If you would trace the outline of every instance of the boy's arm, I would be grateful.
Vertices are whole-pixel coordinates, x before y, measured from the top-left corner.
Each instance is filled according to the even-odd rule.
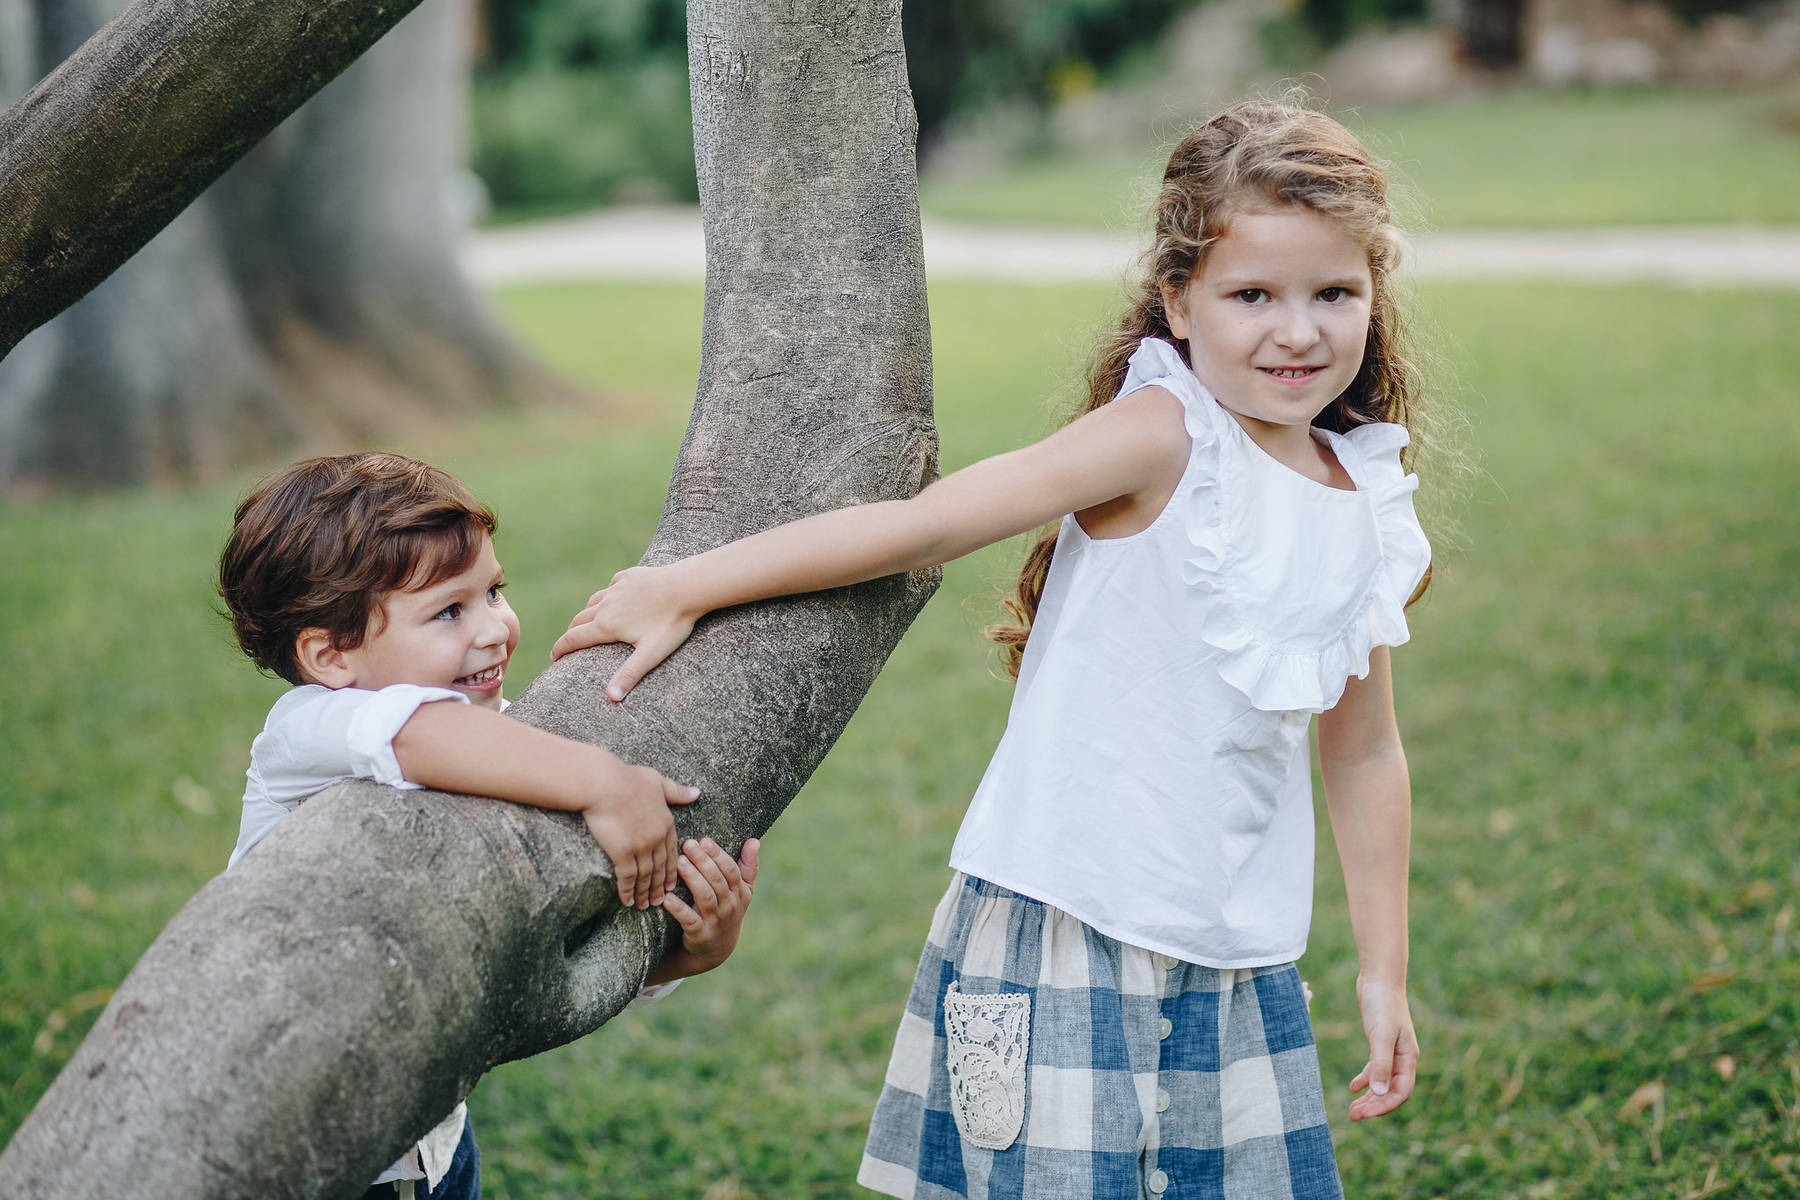
[[[1390,656],[1386,646],[1372,651],[1368,677],[1350,680],[1338,705],[1319,717],[1320,766],[1343,870],[1359,961],[1358,998],[1370,1047],[1369,1062],[1351,1083],[1351,1091],[1369,1090],[1352,1101],[1349,1115],[1353,1121],[1385,1114],[1404,1104],[1415,1086],[1419,1050],[1406,998],[1410,789],[1407,767],[1393,711]]]
[[[647,977],[646,985],[663,984],[710,970],[724,962],[736,946],[747,909],[752,898],[759,865],[759,842],[752,838],[744,844],[741,860],[735,862],[710,838],[687,842],[678,864],[681,875],[695,900],[691,906],[670,891],[661,902],[683,929],[682,946],[669,952]]]
[[[676,881],[677,842],[669,805],[692,803],[699,791],[676,783],[650,768],[626,764],[605,749],[554,735],[483,708],[437,701],[420,706],[392,740],[394,753],[407,779],[433,789],[496,797],[543,808],[582,813],[592,835],[612,860],[621,903],[642,910],[660,902]]]

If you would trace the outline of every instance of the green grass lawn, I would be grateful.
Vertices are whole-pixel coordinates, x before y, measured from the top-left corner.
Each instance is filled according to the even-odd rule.
[[[1617,225],[1757,224],[1790,225],[1800,222],[1800,101],[1791,89],[1786,93],[1671,89],[1500,93],[1338,113],[1396,173],[1405,224],[1436,229],[1593,227]],[[921,198],[929,215],[975,221],[1132,229],[1143,219],[1171,146],[1185,130],[1171,129],[1160,147],[1133,143],[1095,159],[1051,156],[1009,165],[990,174],[954,179],[926,177]]]
[[[1800,596],[1800,408],[1793,401],[1800,294],[1531,285],[1435,286],[1422,293],[1442,331],[1439,357],[1484,465],[1395,666],[1416,794],[1413,1002],[1426,1054],[1419,1095],[1396,1117],[1350,1128],[1342,1090],[1361,1060],[1353,993],[1354,959],[1335,860],[1322,822],[1317,922],[1305,960],[1348,1194],[1360,1197],[1777,1197],[1800,1190]],[[470,1098],[492,1197],[513,1198],[847,1196],[901,1004],[960,814],[999,733],[1009,695],[978,635],[1015,553],[1004,546],[956,564],[835,751],[767,841],[760,896],[733,963],[572,1046],[490,1073]],[[0,711],[0,1140],[25,1117],[144,945],[230,851],[247,744],[279,689],[235,655],[209,592],[213,558],[249,474],[199,489],[40,503],[0,521],[0,653],[15,675]],[[653,525],[695,377],[699,289],[616,284],[506,292],[503,307],[552,362],[610,390],[604,412],[501,417],[401,447],[453,468],[501,513],[500,550],[527,633],[518,660],[530,669],[591,586],[636,557]],[[955,285],[933,289],[939,410],[947,466],[1010,447],[1048,427],[1108,296],[1104,290]]]

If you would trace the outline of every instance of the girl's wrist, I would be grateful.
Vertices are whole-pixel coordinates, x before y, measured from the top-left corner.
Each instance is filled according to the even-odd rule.
[[[1362,965],[1359,969],[1359,985],[1383,987],[1403,994],[1407,986],[1407,970],[1404,962],[1396,966]]]

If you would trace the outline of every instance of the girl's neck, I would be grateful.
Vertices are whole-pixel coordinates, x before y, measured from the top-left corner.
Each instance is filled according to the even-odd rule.
[[[1277,463],[1314,482],[1339,490],[1354,491],[1356,486],[1328,445],[1314,434],[1310,426],[1277,424],[1242,415],[1228,408],[1224,409],[1260,450]]]

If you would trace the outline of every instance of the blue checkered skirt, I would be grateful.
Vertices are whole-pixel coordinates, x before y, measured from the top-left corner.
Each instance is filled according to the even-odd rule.
[[[1096,932],[1065,912],[984,881],[958,874],[938,907],[901,1024],[857,1179],[868,1189],[914,1200],[1186,1200],[1337,1200],[1341,1195],[1303,986],[1293,964],[1237,970],[1203,967],[1119,942]]]

